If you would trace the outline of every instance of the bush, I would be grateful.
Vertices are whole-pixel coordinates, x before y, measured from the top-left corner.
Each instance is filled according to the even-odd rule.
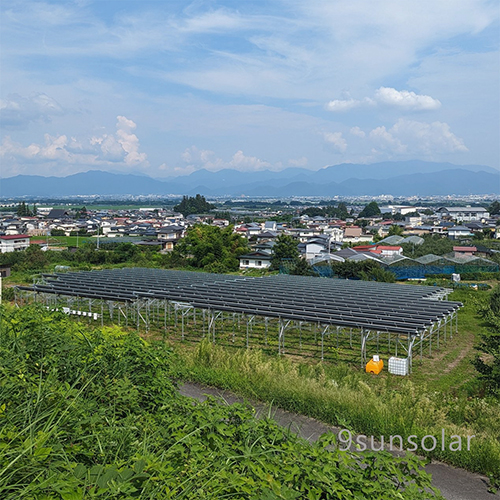
[[[171,352],[164,344],[147,343],[138,336],[115,327],[89,330],[59,313],[49,313],[41,307],[2,311],[0,339],[0,497],[5,500],[32,499],[57,500],[84,499],[217,499],[221,498],[258,499],[317,499],[395,498],[415,500],[437,496],[430,486],[430,477],[420,469],[421,463],[416,457],[395,458],[384,451],[359,455],[348,452],[328,451],[326,447],[335,443],[332,435],[325,435],[313,446],[268,419],[256,420],[252,410],[242,405],[225,406],[212,399],[198,405],[178,394],[172,381]]]

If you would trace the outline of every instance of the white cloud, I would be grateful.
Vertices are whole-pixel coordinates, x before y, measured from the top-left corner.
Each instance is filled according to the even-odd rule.
[[[2,127],[7,129],[26,128],[30,122],[34,122],[39,121],[47,123],[53,116],[62,115],[64,111],[57,101],[45,94],[46,93],[33,93],[27,97],[23,97],[18,94],[11,94],[5,99],[0,99],[0,123]]]
[[[125,168],[136,167],[149,167],[146,153],[139,152],[140,145],[138,137],[131,132],[137,127],[134,122],[122,116],[117,116],[116,134],[105,134],[84,139],[69,138],[65,135],[52,136],[48,134],[44,134],[45,144],[39,144],[33,143],[26,147],[7,136],[0,147],[0,157],[9,162],[11,171],[17,171],[21,168],[20,163],[36,163],[49,170],[54,169],[56,174],[78,166],[94,167],[99,166],[121,165]]]
[[[357,126],[350,128],[350,133],[355,136],[362,138],[363,138],[366,136],[365,132],[359,127]]]
[[[372,130],[369,135],[370,138],[377,148],[390,151],[390,153],[404,154],[407,150],[407,146],[402,144],[400,140],[396,137],[386,130],[385,126],[381,126]]]
[[[452,133],[448,124],[436,121],[431,123],[422,122],[403,119],[399,119],[388,131],[385,126],[380,126],[372,130],[368,136],[374,148],[378,151],[383,151],[397,155],[416,155],[430,158],[449,153],[463,153],[468,151],[463,140]]]
[[[195,145],[185,150],[181,157],[184,162],[188,164],[189,169],[198,169],[203,168],[212,171],[216,171],[224,169],[234,169],[240,171],[278,170],[283,166],[279,163],[275,164],[265,161],[253,156],[246,156],[241,149],[232,155],[230,160],[226,161],[221,158],[216,156],[214,152],[209,150],[199,150]]]
[[[342,112],[349,111],[362,105],[363,101],[352,99],[346,99],[342,100],[333,100],[327,103],[326,109],[333,112]]]
[[[308,163],[308,159],[304,156],[297,159],[289,159],[288,162],[289,165],[297,167],[305,167]]]
[[[343,153],[347,150],[347,141],[343,137],[341,132],[335,132],[333,133],[327,132],[323,134],[323,135],[326,142],[332,146],[334,150]]]
[[[374,95],[379,103],[400,108],[407,110],[435,110],[441,107],[441,102],[427,95],[420,95],[413,92],[405,90],[399,91],[393,88],[385,87],[380,87]]]
[[[410,145],[411,149],[417,153],[421,153],[426,155],[461,152],[467,152],[468,148],[465,145],[463,140],[451,132],[450,127],[447,123],[437,121],[429,123],[401,119],[390,129],[392,133]]]
[[[256,157],[250,156],[245,156],[242,150],[238,150],[233,156],[229,163],[231,167],[237,170],[242,171],[251,171],[271,169],[273,167],[271,163],[261,160]]]
[[[350,99],[332,100],[326,104],[326,109],[333,112],[345,112],[357,108],[377,105],[382,106],[390,106],[409,111],[427,111],[439,109],[442,102],[427,95],[419,95],[412,91],[404,90],[399,91],[393,88],[387,87],[381,87],[375,91],[374,98],[366,97],[360,100],[349,98]]]

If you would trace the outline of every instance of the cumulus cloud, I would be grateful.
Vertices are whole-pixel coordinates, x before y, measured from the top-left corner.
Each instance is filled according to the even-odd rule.
[[[406,153],[407,149],[407,146],[402,144],[400,140],[392,134],[386,130],[385,126],[381,126],[374,129],[370,132],[369,136],[373,143],[380,149],[384,150],[388,150],[392,153]]]
[[[393,154],[401,154],[418,155],[428,157],[440,156],[441,154],[467,152],[468,148],[465,145],[463,140],[452,133],[448,124],[438,121],[430,123],[416,121],[403,119],[399,119],[389,130],[385,126],[381,126],[374,129],[369,133],[369,138],[376,151],[384,151]]]
[[[425,154],[467,152],[468,148],[465,145],[463,140],[451,132],[450,127],[447,123],[437,121],[430,123],[401,119],[391,128],[391,133],[409,144],[412,144],[416,151]]]
[[[381,107],[388,106],[397,108],[408,111],[430,111],[435,110],[441,107],[441,102],[427,95],[420,95],[412,91],[404,90],[399,91],[390,87],[381,87],[375,91],[374,98],[366,97],[360,100],[350,98],[330,101],[326,105],[326,109],[333,112],[346,112],[356,108],[372,106],[376,105]]]
[[[349,111],[362,105],[362,101],[357,100],[353,99],[345,99],[343,100],[333,100],[327,103],[326,109],[333,112],[344,112]]]
[[[427,95],[420,95],[413,92],[405,90],[399,91],[393,88],[387,87],[381,87],[375,92],[375,97],[378,102],[385,105],[393,106],[407,110],[418,111],[436,110],[441,107],[441,102]]]
[[[184,162],[188,164],[188,169],[198,169],[203,168],[212,171],[216,171],[224,169],[233,169],[241,171],[278,170],[283,166],[280,164],[273,164],[253,156],[248,156],[244,154],[242,150],[238,150],[231,158],[230,160],[226,161],[221,158],[216,156],[215,152],[208,150],[200,150],[195,145],[185,150],[181,157]]]
[[[24,97],[18,94],[11,94],[5,99],[0,99],[0,123],[3,129],[19,129],[26,128],[30,122],[49,122],[53,116],[61,115],[65,112],[58,102],[44,93],[32,93],[29,97]]]
[[[323,134],[324,139],[327,143],[333,147],[333,149],[341,153],[345,152],[347,148],[347,141],[343,137],[342,132],[335,132],[333,133],[327,132]]]
[[[139,138],[131,132],[137,127],[134,122],[122,116],[117,116],[116,134],[106,134],[83,139],[78,139],[74,137],[69,138],[65,135],[52,136],[48,134],[44,135],[45,144],[32,143],[28,147],[16,142],[9,137],[5,137],[0,148],[0,158],[7,160],[13,167],[13,171],[18,168],[18,163],[37,163],[47,166],[59,166],[63,164],[64,168],[74,166],[84,166],[93,167],[98,166],[121,165],[127,168],[135,166],[142,167],[149,166],[146,153],[140,152]]]
[[[363,138],[367,135],[365,133],[360,127],[356,126],[354,128],[353,126],[350,130],[351,135],[357,136],[358,137]]]

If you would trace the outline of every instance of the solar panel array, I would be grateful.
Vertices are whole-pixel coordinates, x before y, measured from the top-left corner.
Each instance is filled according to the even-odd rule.
[[[159,299],[188,303],[197,308],[325,324],[348,328],[362,328],[379,331],[409,334],[416,334],[428,328],[434,323],[452,314],[461,307],[461,303],[448,301],[432,300],[446,291],[442,288],[371,282],[280,275],[264,277],[251,277],[141,268],[120,269],[45,275],[45,283],[22,288],[44,293],[108,300],[133,302],[138,299]]]

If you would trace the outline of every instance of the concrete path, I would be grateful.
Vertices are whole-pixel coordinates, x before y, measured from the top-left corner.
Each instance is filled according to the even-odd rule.
[[[499,496],[488,493],[488,482],[486,477],[440,463],[434,462],[426,466],[426,471],[432,474],[432,484],[441,491],[442,495],[448,500],[496,500]],[[270,415],[282,426],[288,428],[310,442],[317,440],[319,436],[328,431],[338,433],[340,429],[323,423],[311,418],[286,411],[274,407],[270,408],[265,404],[251,402],[255,409],[257,417]],[[223,398],[228,405],[246,400],[227,391],[191,383],[184,383],[180,388],[181,394],[202,401],[209,395]]]

